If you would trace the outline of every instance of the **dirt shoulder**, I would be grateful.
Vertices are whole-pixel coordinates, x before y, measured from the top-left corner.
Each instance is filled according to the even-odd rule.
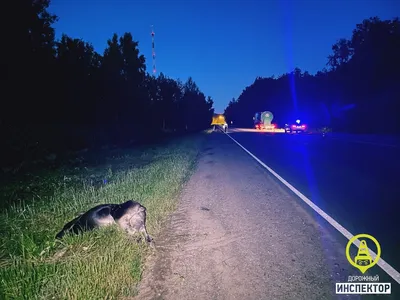
[[[329,299],[336,298],[334,294],[334,282],[344,282],[348,275],[348,264],[343,256],[345,244],[338,242],[315,215],[301,205],[297,199],[279,184],[249,156],[226,136],[221,133],[214,133],[209,135],[207,143],[201,154],[196,171],[187,184],[182,194],[178,210],[170,217],[165,228],[160,236],[156,238],[156,251],[148,260],[137,299]]]

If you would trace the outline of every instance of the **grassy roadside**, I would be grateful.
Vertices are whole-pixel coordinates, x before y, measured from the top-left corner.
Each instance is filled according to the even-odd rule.
[[[82,211],[100,203],[119,203],[131,199],[141,202],[148,210],[148,230],[151,235],[157,234],[165,217],[175,209],[179,193],[185,181],[193,170],[195,160],[205,136],[201,134],[175,140],[166,146],[149,148],[144,151],[132,150],[110,153],[102,165],[70,169],[40,177],[40,181],[31,181],[26,189],[32,191],[33,200],[24,204],[16,204],[0,212],[0,299],[113,299],[136,295],[136,287],[141,278],[143,262],[149,250],[146,245],[133,243],[115,227],[105,228],[73,237],[66,237],[63,242],[55,241],[54,237],[64,224]],[[4,187],[3,195],[9,187]]]

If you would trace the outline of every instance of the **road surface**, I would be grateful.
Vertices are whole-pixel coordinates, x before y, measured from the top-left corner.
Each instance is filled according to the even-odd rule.
[[[357,296],[343,296],[335,295],[335,282],[346,282],[349,275],[359,275],[357,270],[350,266],[344,255],[347,239],[339,234],[326,222],[277,181],[274,177],[223,133],[214,132],[210,134],[201,155],[195,172],[186,185],[182,194],[178,210],[167,222],[161,235],[155,238],[156,250],[147,263],[140,288],[138,299],[303,299],[311,300],[334,299],[361,299]],[[242,141],[246,140],[257,148],[262,149],[264,143],[269,143],[258,132],[251,135],[241,135]],[[389,281],[381,274],[383,281]],[[300,158],[291,160],[298,162]],[[366,297],[362,299],[374,299]]]
[[[375,237],[380,243],[382,248],[382,258],[396,269],[400,271],[400,226],[399,222],[400,194],[400,143],[394,139],[368,139],[363,136],[356,138],[352,136],[335,137],[323,139],[320,135],[295,135],[256,133],[238,129],[232,129],[230,134],[237,141],[290,183],[353,234],[368,233]]]

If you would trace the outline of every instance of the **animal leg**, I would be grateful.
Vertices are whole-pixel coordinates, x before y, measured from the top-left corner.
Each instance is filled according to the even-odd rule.
[[[141,234],[143,234],[144,237],[146,242],[149,243],[150,243],[154,240],[152,238],[148,233],[145,227],[146,226],[142,226],[140,230]]]

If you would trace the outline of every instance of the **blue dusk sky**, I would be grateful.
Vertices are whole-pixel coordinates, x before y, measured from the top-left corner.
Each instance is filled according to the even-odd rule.
[[[131,32],[139,44],[140,52],[146,57],[147,69],[150,73],[152,68],[150,27],[154,24],[157,73],[162,72],[172,78],[185,81],[190,75],[204,93],[213,98],[215,111],[221,114],[233,96],[237,98],[245,87],[253,83],[257,76],[267,77],[274,75],[278,76],[292,70],[296,67],[313,74],[325,67],[332,45],[340,38],[350,38],[353,28],[364,19],[375,16],[385,19],[391,19],[400,15],[400,0],[394,0],[229,0],[169,0],[130,0],[52,0],[49,11],[57,15],[60,20],[54,25],[58,39],[62,33],[90,42],[99,53],[103,53],[108,39],[115,33],[121,35],[125,32]]]

